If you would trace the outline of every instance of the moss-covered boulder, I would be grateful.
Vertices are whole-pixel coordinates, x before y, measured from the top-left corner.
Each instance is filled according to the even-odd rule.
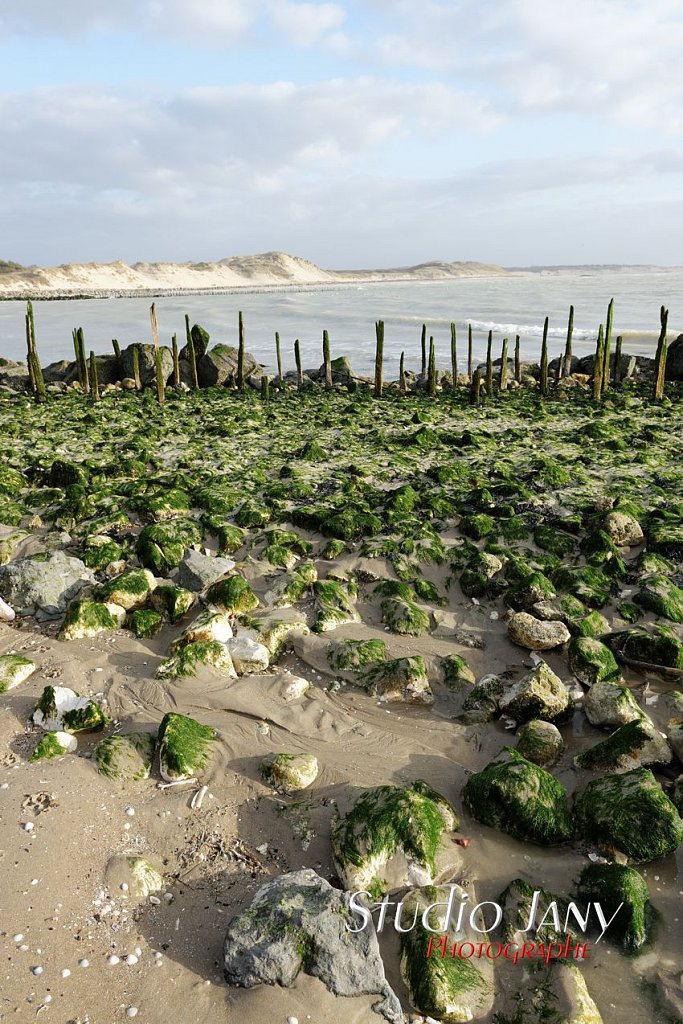
[[[219,611],[215,608],[209,607],[199,614],[183,631],[174,641],[171,650],[175,654],[179,649],[192,643],[203,642],[216,642],[224,645],[234,635],[229,617],[223,612]]]
[[[156,610],[141,608],[134,611],[127,617],[126,624],[127,628],[131,630],[138,639],[149,639],[156,635],[162,627],[163,623],[163,617]]]
[[[574,616],[567,619],[567,624],[573,636],[593,638],[598,638],[609,631],[609,624],[606,618],[596,610],[583,615]]]
[[[188,517],[163,523],[146,525],[139,535],[136,544],[136,553],[143,566],[160,576],[164,576],[179,565],[188,546],[201,540],[202,532],[198,524]]]
[[[164,661],[159,665],[156,671],[157,678],[174,678],[195,677],[202,667],[207,667],[227,678],[237,678],[237,674],[230,654],[226,646],[215,641],[195,641],[178,648]]]
[[[400,634],[417,636],[429,630],[429,615],[416,604],[417,593],[409,583],[393,580],[382,581],[375,590],[382,596],[380,608],[383,622],[392,630]]]
[[[505,683],[502,678],[496,675],[490,674],[483,677],[468,693],[463,703],[463,710],[462,719],[465,724],[482,724],[492,721],[499,713],[499,701],[505,689]]]
[[[683,644],[670,626],[655,626],[648,629],[638,627],[610,634],[603,639],[610,649],[621,654],[624,660],[628,662],[679,669],[683,669]]]
[[[288,620],[276,619],[271,620],[261,626],[258,640],[269,652],[271,664],[275,663],[283,652],[290,638],[296,634],[301,635],[307,635],[311,631],[303,618],[293,618]]]
[[[632,691],[624,685],[606,681],[602,681],[594,684],[586,695],[583,706],[586,716],[591,724],[595,726],[609,728],[617,728],[644,717],[644,712],[640,707]]]
[[[452,654],[448,656],[441,661],[441,665],[442,679],[445,686],[450,690],[457,692],[470,689],[474,684],[476,680],[475,674],[468,665],[465,659],[459,655]]]
[[[162,720],[158,734],[160,773],[165,782],[202,776],[211,757],[211,745],[217,736],[213,729],[181,714],[171,712],[166,714]]]
[[[14,654],[0,655],[0,694],[4,693],[17,687],[31,676],[36,671],[36,666],[33,661],[20,655]]]
[[[513,1018],[500,1018],[505,1020],[514,1019],[515,1024],[585,1024],[603,1024],[602,1017],[589,991],[583,973],[569,960],[558,960],[547,965],[537,962],[525,973],[522,985],[512,996],[516,1010]]]
[[[598,609],[602,608],[609,603],[611,592],[611,579],[599,569],[592,566],[562,566],[553,571],[550,578],[558,590],[565,591],[571,594],[590,607]]]
[[[33,752],[29,760],[32,761],[51,759],[70,753],[74,753],[78,747],[78,743],[76,739],[72,734],[61,731],[48,731],[43,734]]]
[[[106,569],[121,559],[124,553],[124,548],[110,537],[105,535],[94,534],[85,538],[81,554],[82,560],[87,567],[97,571]]]
[[[234,616],[250,612],[259,606],[259,601],[247,580],[236,574],[217,581],[209,586],[205,595],[207,603],[214,606],[226,614]]]
[[[577,767],[593,771],[600,771],[613,773],[630,771],[635,768],[656,764],[669,764],[672,759],[672,752],[666,740],[649,719],[643,716],[620,727],[608,737],[575,757],[574,762]]]
[[[424,659],[417,655],[412,657],[392,659],[369,663],[359,669],[356,675],[357,684],[367,689],[370,694],[378,697],[381,702],[399,702],[411,704],[432,704],[434,699],[429,683]]]
[[[156,738],[154,734],[147,732],[132,732],[124,734],[114,734],[102,740],[95,749],[95,758],[99,772],[109,778],[127,781],[137,781],[147,779],[150,774],[155,747]]]
[[[140,568],[127,571],[117,576],[96,588],[93,594],[94,598],[99,602],[116,604],[128,611],[132,611],[143,606],[156,586],[155,576],[148,570]]]
[[[504,596],[505,604],[516,611],[526,611],[531,610],[534,604],[551,600],[556,597],[556,591],[549,579],[540,572],[531,572],[507,591]]]
[[[314,632],[327,632],[345,624],[360,621],[360,615],[352,603],[349,595],[342,583],[331,579],[314,582],[312,586],[314,596],[316,617],[313,627]]]
[[[173,624],[179,621],[192,608],[196,601],[196,596],[193,592],[182,587],[168,584],[163,584],[155,588],[150,600],[153,608]]]
[[[634,546],[640,544],[644,538],[642,527],[634,517],[616,509],[608,513],[603,522],[602,528],[618,547]]]
[[[126,612],[121,606],[110,603],[100,603],[96,601],[84,599],[72,601],[67,610],[65,618],[58,634],[58,639],[62,641],[71,641],[95,636],[101,633],[115,630],[123,626],[126,616]]]
[[[329,665],[334,671],[356,673],[368,664],[384,661],[386,654],[386,646],[384,641],[380,639],[356,640],[349,639],[345,640],[332,642],[327,649],[327,657]]]
[[[637,863],[646,863],[674,853],[683,839],[683,820],[649,769],[639,768],[622,774],[609,775],[591,782],[575,801],[575,816],[578,828],[585,841],[611,859]]]
[[[555,725],[545,720],[535,719],[525,723],[517,732],[517,751],[526,759],[542,767],[547,767],[556,761],[562,751],[564,745],[561,733]]]
[[[655,915],[650,903],[647,883],[638,871],[625,865],[595,863],[584,867],[577,885],[577,896],[580,901],[600,903],[605,919],[613,918],[605,937],[628,951],[639,950],[648,942],[655,919]]]
[[[319,769],[318,762],[315,756],[310,754],[299,754],[280,753],[268,755],[262,762],[260,766],[260,772],[265,781],[283,793],[294,793],[308,788],[317,778]]]
[[[659,574],[646,577],[641,582],[641,588],[634,597],[633,601],[646,610],[677,623],[683,623],[683,590],[666,576]]]
[[[276,584],[265,596],[265,603],[276,608],[288,608],[300,601],[309,591],[313,583],[317,582],[318,574],[315,566],[311,561],[301,564],[281,577]]]
[[[572,700],[568,689],[562,681],[545,662],[540,662],[537,666],[503,691],[498,703],[499,710],[518,722],[525,722],[535,718],[543,719],[548,722],[566,721],[572,712]]]
[[[106,726],[107,719],[101,707],[90,698],[81,696],[69,688],[58,686],[46,686],[32,714],[32,721],[46,731],[62,731],[70,733],[100,730]]]
[[[458,932],[453,921],[448,925],[433,904],[447,904],[451,895],[451,886],[428,886],[410,892],[403,899],[402,917],[408,922],[415,920],[415,926],[401,935],[401,973],[409,992],[411,1005],[419,1012],[440,1021],[453,1022],[465,1022],[479,1019],[490,1013],[494,1002],[493,968],[491,962],[484,959],[464,959],[448,955],[442,956],[435,940],[444,936],[450,948],[463,942],[476,943],[486,939],[485,933],[475,931],[467,924]],[[474,899],[471,887],[466,891],[459,886],[454,886],[455,906],[463,899]],[[427,958],[430,939],[433,947]],[[430,929],[424,928],[425,917]]]
[[[518,839],[544,846],[556,845],[572,838],[573,828],[565,791],[561,783],[550,774],[511,748],[505,748],[498,759],[468,779],[463,794],[465,805],[470,813],[477,821],[508,833]]]
[[[548,650],[562,645],[570,639],[570,632],[562,621],[546,621],[540,620],[526,612],[517,612],[509,619],[507,627],[508,636],[512,642],[529,650]]]
[[[512,880],[499,896],[497,901],[503,913],[501,929],[505,942],[512,943],[534,939],[539,942],[550,943],[560,942],[564,944],[568,936],[566,932],[558,931],[549,918],[544,921],[544,913],[538,913],[534,916],[532,928],[528,933],[524,931],[531,920],[535,893],[539,893],[538,900],[539,906],[545,909],[553,903],[557,905],[560,921],[564,921],[566,914],[567,900],[543,888],[539,888],[538,883],[531,884],[524,879],[519,877]]]
[[[332,830],[332,844],[335,863],[344,885],[349,891],[368,891],[374,897],[392,889],[413,885],[430,885],[437,872],[437,856],[440,850],[443,833],[455,830],[460,825],[455,811],[445,799],[424,782],[417,781],[410,787],[382,786],[364,791],[349,812],[334,824]]]
[[[571,638],[568,650],[568,659],[570,669],[580,682],[589,687],[599,682],[616,682],[621,680],[621,672],[612,652],[607,646],[598,640],[588,637],[580,636]]]

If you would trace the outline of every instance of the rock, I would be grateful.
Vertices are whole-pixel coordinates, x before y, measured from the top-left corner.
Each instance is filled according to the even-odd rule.
[[[570,638],[570,633],[565,624],[559,621],[540,621],[527,612],[519,612],[512,615],[508,623],[507,629],[509,638],[515,643],[530,650],[548,650],[559,646],[567,642]]]
[[[332,825],[332,846],[335,863],[345,888],[351,891],[368,890],[373,898],[387,891],[408,886],[431,885],[437,872],[437,862],[443,831],[451,832],[459,827],[459,820],[453,808],[443,797],[422,781],[417,781],[409,787],[382,786],[364,791],[346,815]]]
[[[161,630],[163,623],[163,618],[158,612],[152,609],[137,609],[130,614],[126,621],[126,627],[132,631],[138,639],[146,639],[154,636]]]
[[[606,681],[595,682],[586,695],[583,706],[585,713],[590,723],[595,726],[609,728],[622,726],[642,718],[644,714],[632,692],[627,686]]]
[[[683,816],[683,773],[677,777],[672,786],[670,793],[670,798],[677,810],[679,814]]]
[[[526,982],[514,997],[516,1005],[525,1011],[522,1020],[535,1023],[547,1020],[553,1024],[603,1024],[598,1008],[590,995],[583,975],[577,966],[566,960],[559,960],[547,966],[540,964],[534,965]]]
[[[582,752],[574,760],[575,766],[593,771],[623,772],[653,764],[669,764],[672,759],[672,752],[666,740],[649,719],[643,716],[622,726],[604,740]]]
[[[62,550],[52,552],[45,560],[28,558],[16,560],[0,567],[0,593],[18,615],[36,615],[41,618],[55,617],[65,612],[69,600],[76,596],[85,584],[94,582],[94,575],[81,560],[67,555]]]
[[[133,360],[133,349],[138,348],[140,381],[143,387],[155,385],[156,381],[156,368],[155,345],[146,343],[127,346],[121,353],[121,377],[134,379]],[[159,346],[163,380],[167,382],[173,371],[173,358],[171,350],[165,346]]]
[[[383,661],[386,657],[386,643],[380,639],[357,640],[347,639],[330,643],[327,649],[327,657],[330,667],[336,672],[347,672],[355,679],[358,673],[367,665]]]
[[[464,701],[462,718],[465,724],[480,724],[492,721],[499,713],[498,705],[505,688],[505,682],[498,676],[490,674],[483,677],[469,692]]]
[[[666,965],[658,966],[655,973],[655,989],[657,1002],[663,1009],[666,1015],[666,1020],[672,1024],[678,1024],[683,1018],[683,978],[678,964],[669,960]]]
[[[183,557],[188,544],[201,540],[201,528],[189,517],[160,523],[152,523],[144,527],[136,541],[136,553],[142,565],[159,575],[164,576],[178,566]]]
[[[260,632],[259,639],[269,652],[272,664],[278,660],[288,642],[289,638],[295,634],[300,635],[308,635],[310,631],[304,619],[292,620],[286,620],[274,619],[263,625]]]
[[[271,605],[277,608],[288,608],[300,600],[318,578],[317,570],[311,561],[303,564],[292,571],[285,573],[274,588],[266,593],[264,601],[266,605]]]
[[[441,668],[444,685],[450,690],[458,692],[468,689],[475,683],[476,679],[474,673],[467,664],[464,658],[458,655],[449,655],[441,661]]]
[[[634,546],[640,544],[644,538],[642,528],[635,518],[616,509],[609,512],[603,521],[602,528],[618,547]]]
[[[142,607],[156,587],[156,581],[153,574],[149,570],[143,569],[134,569],[117,576],[95,589],[93,595],[97,601],[115,604],[123,608],[128,612]]]
[[[332,380],[333,384],[341,384],[348,385],[356,375],[347,356],[341,356],[331,360]],[[325,365],[323,362],[318,371],[318,379],[324,379]]]
[[[270,662],[270,656],[267,648],[262,644],[243,634],[228,640],[225,645],[232,659],[236,672],[240,675],[263,672],[267,670]]]
[[[547,721],[535,719],[527,722],[518,730],[517,737],[518,741],[516,750],[526,759],[542,767],[547,767],[557,760],[564,746],[562,736],[556,726]]]
[[[599,682],[619,682],[622,677],[619,667],[610,649],[598,640],[588,637],[581,636],[571,638],[568,650],[569,668],[581,683],[590,687]]]
[[[270,755],[261,762],[260,771],[263,778],[276,789],[284,793],[290,794],[308,788],[316,779],[319,771],[317,758],[310,754],[303,754],[295,755],[284,753]]]
[[[177,649],[163,662],[159,665],[156,671],[156,678],[169,678],[173,679],[196,676],[199,669],[203,666],[209,667],[222,676],[233,679],[238,677],[230,653],[224,644],[213,641],[197,641],[188,643]]]
[[[530,940],[541,941],[545,943],[558,942],[565,943],[568,936],[567,932],[556,929],[542,913],[534,916],[530,931],[526,932],[527,924],[531,921],[535,893],[538,893],[539,907],[548,908],[553,901],[557,906],[560,922],[566,918],[567,900],[545,889],[539,889],[537,883],[533,885],[521,878],[516,878],[511,881],[496,900],[503,912],[501,928],[504,941],[508,943],[518,943]]]
[[[46,731],[39,741],[29,760],[34,761],[46,759],[50,759],[70,753],[74,753],[78,747],[78,743],[75,737],[68,732],[54,730],[56,731]]]
[[[187,716],[171,712],[166,714],[162,720],[158,734],[160,769],[161,776],[166,782],[197,777],[203,774],[211,756],[211,745],[216,737],[214,730]]]
[[[654,626],[649,629],[638,627],[610,634],[603,639],[612,650],[620,652],[624,659],[637,663],[643,663],[672,668],[683,669],[683,644],[669,626]]]
[[[403,635],[419,636],[429,629],[429,616],[416,603],[416,592],[409,584],[396,580],[386,580],[377,585],[376,592],[382,595],[381,608],[382,621],[393,631]]]
[[[367,664],[356,673],[356,683],[383,702],[398,702],[423,705],[433,703],[434,698],[429,683],[424,659],[420,655],[407,658],[392,659]]]
[[[154,609],[174,624],[190,610],[197,600],[196,596],[193,592],[182,587],[172,585],[162,584],[155,589],[151,596],[151,603]]]
[[[313,628],[314,632],[328,632],[341,625],[360,621],[360,615],[352,604],[348,592],[341,583],[331,578],[324,581],[317,581],[312,584],[315,602],[316,619]]]
[[[336,996],[355,996],[376,994],[382,997],[372,1008],[392,1024],[403,1024],[404,1018],[399,1002],[386,980],[376,935],[373,926],[358,931],[358,920],[349,910],[349,894],[338,891],[310,868],[271,879],[257,891],[249,908],[230,920],[224,944],[224,967],[226,982],[248,988],[262,983],[290,987],[301,970],[316,977]]]
[[[471,885],[466,891],[458,885],[450,886],[431,886],[411,891],[404,897],[402,914],[407,922],[416,921],[415,926],[401,935],[401,973],[409,992],[411,1005],[420,1012],[441,1021],[469,1021],[479,1019],[489,1014],[494,1004],[493,964],[484,957],[476,960],[441,956],[435,941],[443,936],[449,948],[461,943],[486,941],[486,934],[472,929],[467,913],[463,919],[465,923],[460,930],[456,930],[455,914],[446,923],[443,907],[448,906],[453,892],[456,907],[465,899],[477,902]],[[434,947],[428,959],[426,955],[431,938]],[[434,903],[442,904],[441,914],[435,909],[430,909]],[[425,914],[427,923],[433,931],[428,931],[424,924]]]
[[[117,855],[110,859],[105,870],[105,878],[108,888],[119,896],[123,894],[138,901],[145,900],[152,894],[161,891],[164,885],[162,873],[155,865],[146,858]]]
[[[32,721],[46,731],[61,731],[70,733],[100,730],[106,726],[107,718],[99,705],[88,697],[82,697],[70,688],[46,686],[32,714]]]
[[[125,610],[118,605],[109,603],[104,604],[89,600],[77,600],[71,602],[64,620],[58,634],[58,639],[62,641],[70,641],[97,636],[100,632],[112,631],[117,629],[124,625],[126,615]]]
[[[612,859],[635,863],[646,863],[675,852],[683,839],[683,822],[674,805],[666,796],[651,771],[646,768],[638,768],[622,774],[609,775],[591,782],[575,802],[575,815],[579,831],[588,844]]]
[[[283,677],[279,688],[279,692],[282,698],[288,703],[299,699],[307,693],[311,688],[310,682],[302,677],[291,675],[287,672]]]
[[[633,598],[634,602],[645,609],[676,623],[683,623],[683,590],[667,577],[660,574],[645,577],[641,582],[641,588]]]
[[[229,617],[215,608],[209,607],[193,620],[173,643],[171,649],[171,653],[176,653],[182,648],[192,643],[212,641],[223,645],[234,636]]]
[[[638,950],[648,942],[655,915],[649,901],[649,893],[646,881],[635,869],[624,865],[595,863],[584,867],[578,882],[577,895],[581,901],[599,903],[607,920],[615,916],[606,934],[606,938],[620,945],[627,951]]]
[[[550,581],[541,572],[532,572],[508,590],[504,596],[504,601],[507,606],[517,611],[529,610],[537,603],[549,601],[556,597],[556,592]]]
[[[561,566],[551,574],[552,581],[558,589],[569,593],[583,602],[591,608],[600,609],[609,603],[611,595],[611,580],[601,570],[590,565],[583,566]]]
[[[511,748],[505,748],[498,759],[468,779],[463,794],[465,805],[475,820],[508,833],[518,839],[544,846],[556,845],[572,838],[573,828],[565,791],[561,783],[550,774]]]
[[[253,610],[259,606],[259,601],[246,579],[236,574],[224,579],[218,580],[209,586],[205,595],[206,602],[213,605],[226,614],[233,615],[243,614]]]
[[[193,324],[190,334],[194,348],[195,360],[198,361],[202,358],[208,349],[210,340],[210,336],[208,332],[198,324]],[[189,363],[190,357],[190,348],[188,343],[179,351],[179,359]]]
[[[198,382],[201,388],[228,386],[233,387],[237,385],[238,358],[238,349],[224,344],[218,344],[204,354],[197,362]],[[260,365],[251,353],[245,352],[243,365],[245,378],[254,373],[260,372]]]
[[[114,734],[99,742],[95,750],[95,759],[100,773],[110,778],[128,781],[137,781],[147,779],[150,774],[155,747],[156,737],[150,732],[132,732],[124,734]]]
[[[669,725],[668,740],[669,743],[679,761],[683,762],[683,722],[677,722]]]
[[[194,592],[198,592],[203,590],[218,579],[233,571],[236,563],[230,558],[207,556],[191,548],[186,550],[178,568],[178,581],[180,585]]]
[[[19,655],[13,654],[0,655],[0,694],[4,693],[18,686],[31,676],[36,669],[35,663],[29,659]]]
[[[526,722],[533,718],[539,718],[549,722],[564,721],[571,716],[573,706],[569,691],[563,682],[549,667],[545,662],[541,662],[520,680],[504,690],[498,701],[499,710],[518,722]]]
[[[666,380],[680,381],[683,380],[683,334],[680,334],[668,347],[668,349],[665,373]]]
[[[15,620],[16,614],[14,610],[0,597],[0,622],[11,622]]]

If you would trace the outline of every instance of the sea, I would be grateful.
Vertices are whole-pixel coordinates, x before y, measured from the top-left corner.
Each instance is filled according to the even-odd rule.
[[[573,352],[579,356],[593,352],[599,324],[605,322],[608,304],[614,298],[614,337],[623,334],[623,352],[653,356],[660,330],[660,306],[669,309],[668,340],[683,332],[683,268],[586,267],[513,271],[504,276],[463,277],[437,281],[403,281],[313,286],[286,286],[223,292],[33,302],[37,343],[42,364],[73,358],[72,329],[82,326],[88,351],[111,354],[113,337],[124,347],[133,342],[151,342],[150,303],[155,302],[161,342],[168,345],[175,332],[182,347],[185,340],[185,314],[209,331],[212,343],[237,344],[239,310],[244,314],[246,348],[264,365],[266,373],[276,373],[274,334],[279,331],[284,371],[294,368],[293,342],[299,338],[304,368],[319,367],[322,361],[322,331],[329,331],[332,357],[346,355],[358,375],[374,372],[376,320],[385,321],[385,378],[398,375],[400,352],[404,351],[406,369],[420,369],[422,324],[434,341],[438,367],[450,368],[451,322],[455,323],[460,371],[466,367],[468,326],[472,325],[474,361],[484,359],[489,329],[493,331],[495,355],[507,336],[511,350],[519,334],[523,360],[538,360],[545,316],[549,317],[549,347],[551,358],[564,350],[569,307],[574,306]],[[0,304],[0,356],[10,359],[25,358],[25,303],[4,300]]]

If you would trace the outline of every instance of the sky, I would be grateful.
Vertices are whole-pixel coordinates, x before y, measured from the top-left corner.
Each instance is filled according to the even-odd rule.
[[[332,0],[326,3],[279,0],[5,0],[0,9],[0,259],[43,265],[97,261],[205,261],[274,250],[287,251],[333,269],[403,266],[430,260],[475,260],[511,266],[610,263],[683,264],[683,5],[680,0]]]

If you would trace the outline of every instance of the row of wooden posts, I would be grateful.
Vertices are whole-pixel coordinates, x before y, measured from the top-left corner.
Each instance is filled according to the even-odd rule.
[[[613,369],[610,373],[612,331],[614,304],[613,298],[608,305],[605,325],[599,324],[592,380],[592,398],[597,401],[602,400],[612,381],[617,386],[621,380],[622,335],[616,337]],[[483,383],[487,396],[492,396],[496,384],[501,392],[508,387],[508,337],[503,339],[499,372],[495,382],[492,351],[493,331],[489,329],[484,376],[479,368],[473,371],[473,344],[472,327],[468,324],[467,377],[470,383],[470,400],[473,405],[479,402]],[[83,329],[79,327],[72,332],[77,371],[81,389],[95,401],[100,399],[96,357],[92,350],[87,360]],[[26,315],[27,361],[31,388],[38,402],[46,401],[46,390],[36,344],[33,308],[29,300]],[[662,305],[660,311],[660,333],[656,350],[653,398],[660,401],[664,396],[667,347],[668,310]],[[428,396],[435,397],[438,384],[434,338],[430,336],[427,348],[427,328],[423,323],[421,338],[421,380],[426,381]],[[158,402],[164,403],[166,385],[162,363],[155,303],[150,307],[150,321],[155,354],[155,374]],[[376,341],[374,391],[375,397],[382,397],[384,386],[383,368],[385,324],[381,319],[375,323]],[[558,360],[555,370],[555,381],[571,374],[574,308],[570,306],[564,353]],[[539,386],[542,397],[549,393],[548,333],[550,320],[546,316],[541,341]],[[241,392],[245,387],[245,341],[244,318],[241,310],[238,315],[238,345],[237,386]],[[185,326],[190,378],[193,390],[199,388],[196,354],[189,317],[186,313]],[[332,388],[333,380],[329,333],[324,329],[322,345],[325,387]],[[450,328],[452,388],[457,388],[458,364],[456,324],[452,321]],[[172,334],[173,386],[179,388],[181,376],[177,334]],[[521,384],[520,336],[516,334],[514,349],[514,380]],[[136,389],[141,390],[138,346],[132,346],[132,370]],[[408,389],[405,367],[405,351],[400,353],[399,390],[405,394]],[[303,386],[303,372],[298,338],[294,347],[298,387]],[[283,377],[279,331],[274,333],[278,378]],[[266,375],[261,376],[261,396],[266,402],[270,396],[270,378]],[[121,367],[121,349],[118,341],[114,338],[112,344],[117,361]]]

